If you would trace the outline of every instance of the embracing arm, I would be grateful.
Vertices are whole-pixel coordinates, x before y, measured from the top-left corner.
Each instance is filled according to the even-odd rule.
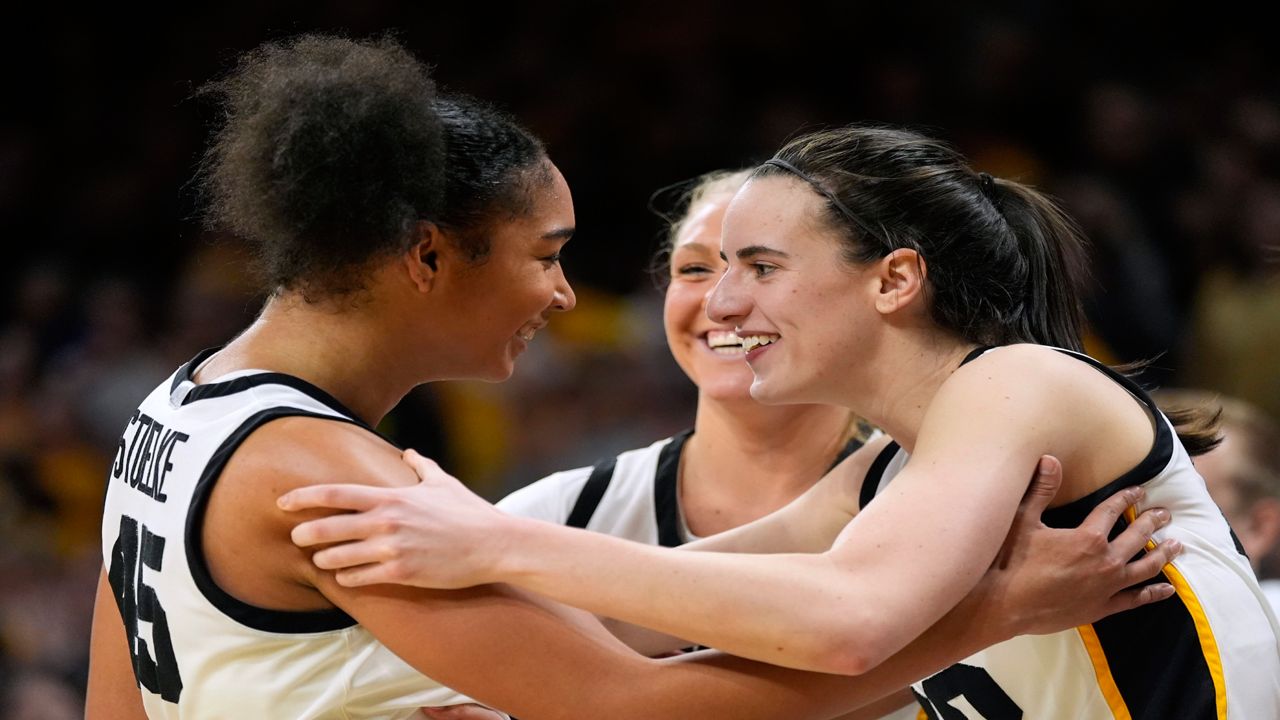
[[[146,720],[141,693],[134,675],[131,655],[123,623],[104,570],[100,575],[93,614],[90,655],[90,664],[85,713],[86,720]]]
[[[1009,627],[993,622],[971,623],[972,618],[958,617],[906,653],[897,675],[856,679],[791,670],[711,653],[660,660],[641,657],[607,634],[592,618],[506,585],[484,585],[454,592],[387,585],[348,588],[308,562],[295,565],[298,582],[312,586],[331,602],[346,611],[408,663],[434,680],[527,720],[582,717],[639,718],[830,718],[897,690],[907,683],[1004,636]],[[386,445],[360,435],[358,429],[305,419],[269,424],[249,438],[220,481],[274,499],[270,493],[315,482],[315,470],[391,484],[414,483],[413,474]],[[267,529],[285,543],[296,516],[272,510],[265,519]],[[237,482],[247,474],[267,482]]]

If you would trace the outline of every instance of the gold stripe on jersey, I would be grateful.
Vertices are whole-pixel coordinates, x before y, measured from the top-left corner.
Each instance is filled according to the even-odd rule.
[[[1171,563],[1164,567],[1164,572],[1174,586],[1176,594],[1184,603],[1193,619],[1213,682],[1215,691],[1215,700],[1218,720],[1227,720],[1227,699],[1224,675],[1221,658],[1214,635],[1206,614],[1199,600],[1185,578]]]
[[[1214,685],[1216,713],[1218,720],[1227,720],[1227,704],[1226,685],[1220,652],[1206,613],[1190,584],[1178,569],[1172,563],[1168,563],[1163,568],[1164,573],[1174,587],[1176,595],[1181,600],[1191,616],[1199,639],[1202,651]],[[1136,520],[1136,509],[1131,507],[1125,510],[1125,516],[1131,524]],[[1147,551],[1155,550],[1156,546],[1155,540],[1148,540]]]
[[[1106,656],[1096,632],[1092,625],[1084,625],[1077,628],[1095,671],[1100,691],[1104,698],[1115,720],[1131,720],[1130,712],[1112,674]]]

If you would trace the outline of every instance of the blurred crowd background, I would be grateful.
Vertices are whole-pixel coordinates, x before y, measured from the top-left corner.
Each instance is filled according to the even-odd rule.
[[[4,110],[0,112],[0,220],[5,257],[0,264],[0,709],[7,718],[71,718],[81,714],[91,602],[100,560],[99,512],[107,469],[125,419],[146,392],[200,349],[224,343],[251,319],[263,296],[243,268],[246,250],[238,240],[201,229],[191,177],[214,115],[192,92],[262,40],[318,29],[364,36],[390,31],[433,66],[440,85],[502,104],[542,137],[575,192],[579,233],[566,250],[565,267],[579,294],[578,308],[541,333],[510,383],[451,383],[418,389],[383,424],[390,437],[426,452],[491,499],[546,474],[644,444],[691,424],[694,392],[667,353],[661,327],[661,298],[647,270],[664,225],[650,207],[667,208],[675,193],[655,191],[708,170],[757,163],[798,130],[859,120],[910,124],[951,140],[982,170],[1035,183],[1060,198],[1093,239],[1090,350],[1111,363],[1153,359],[1142,380],[1153,386],[1194,386],[1232,394],[1280,416],[1280,268],[1274,257],[1280,232],[1280,49],[1268,24],[1232,4],[1183,11],[1155,2],[829,3],[770,8],[725,1],[523,3],[285,2],[225,1],[207,9],[101,6],[87,14],[56,8],[20,10],[9,29],[27,40],[3,45]]]

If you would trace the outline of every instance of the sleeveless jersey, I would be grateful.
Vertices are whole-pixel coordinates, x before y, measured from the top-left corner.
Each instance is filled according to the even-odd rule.
[[[1177,538],[1186,549],[1151,582],[1170,582],[1177,590],[1174,598],[1116,614],[1089,625],[1049,635],[1018,637],[987,649],[913,686],[924,717],[933,720],[1095,719],[1190,720],[1260,720],[1280,717],[1280,631],[1248,562],[1169,422],[1137,384],[1085,355],[1059,350],[1096,367],[1130,392],[1156,420],[1154,445],[1145,459],[1125,475],[1080,499],[1044,512],[1043,521],[1053,527],[1077,527],[1097,505],[1124,487],[1142,485],[1146,492],[1142,507],[1166,507],[1172,514],[1172,523],[1156,533],[1154,543]],[[861,492],[864,506],[906,465],[909,455],[891,442],[870,467]],[[1134,518],[1133,510],[1118,521],[1113,538]]]
[[[678,474],[681,452],[692,431],[688,430],[659,441],[647,447],[628,451],[592,466],[554,473],[512,493],[498,503],[498,507],[511,514],[582,528],[648,544],[675,547],[698,538],[690,533],[679,505]],[[915,720],[918,709],[913,706],[885,716],[880,720]],[[832,468],[863,445],[854,438],[841,450]]]
[[[261,609],[240,601],[223,591],[212,579],[202,550],[202,524],[210,494],[228,460],[249,434],[269,420],[304,415],[365,426],[329,394],[293,376],[248,370],[197,386],[191,379],[194,369],[214,351],[205,351],[156,388],[131,415],[109,475],[102,530],[105,566],[129,639],[134,670],[148,716],[153,719],[244,718],[335,719],[384,718],[397,720],[415,715],[418,708],[472,702],[415,671],[341,610],[298,612]]]

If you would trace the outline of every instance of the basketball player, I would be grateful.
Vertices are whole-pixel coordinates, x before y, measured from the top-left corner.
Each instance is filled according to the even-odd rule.
[[[749,170],[711,172],[696,180],[659,256],[667,260],[669,275],[665,293],[664,321],[667,344],[678,364],[699,389],[695,428],[591,466],[553,474],[505,497],[497,506],[510,513],[597,531],[636,541],[673,547],[743,525],[781,508],[808,490],[821,476],[862,445],[868,431],[847,409],[826,405],[765,406],[752,400],[749,393],[752,376],[732,326],[715,323],[706,316],[705,300],[727,264],[720,257],[720,229],[727,204],[750,176]],[[668,641],[646,648],[654,654],[671,649]],[[627,635],[629,643],[643,648],[644,636]],[[902,710],[901,720],[915,720],[915,709]],[[915,705],[910,695],[904,691],[902,703]]]
[[[1189,550],[1163,570],[1177,598],[1076,628],[1003,642],[920,682],[913,689],[929,717],[1026,717],[1259,718],[1280,716],[1280,640],[1254,575],[1190,462],[1216,442],[1213,428],[1192,414],[1166,419],[1138,386],[1080,353],[1078,284],[1084,249],[1073,224],[1049,201],[1026,186],[973,172],[949,147],[909,131],[851,126],[796,138],[757,171],[729,206],[722,245],[729,267],[707,305],[710,318],[735,327],[755,376],[751,395],[764,403],[840,402],[888,434],[854,453],[841,467],[859,468],[863,508],[827,552],[779,554],[674,552],[503,514],[479,500],[427,461],[413,460],[424,483],[404,490],[370,490],[356,486],[302,489],[282,499],[287,508],[326,506],[361,510],[362,515],[302,523],[293,536],[303,546],[333,540],[354,541],[319,551],[312,559],[351,587],[391,580],[439,588],[507,581],[583,608],[748,657],[822,672],[870,673],[963,598],[995,556],[1027,480],[1017,468],[1050,452],[1068,468],[1046,521],[1068,528],[1126,484],[1140,483],[1149,502],[1169,506],[1174,521],[1154,535],[1149,552],[1181,544]],[[774,518],[778,536],[804,532],[822,506],[783,519]],[[383,563],[377,550],[396,546],[395,561]]]

